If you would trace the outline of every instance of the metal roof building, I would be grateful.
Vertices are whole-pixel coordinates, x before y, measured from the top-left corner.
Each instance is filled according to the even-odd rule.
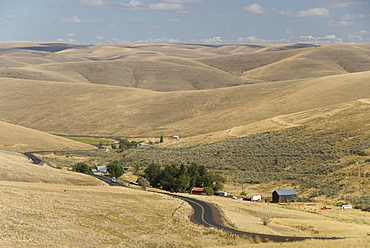
[[[296,200],[297,194],[294,189],[290,189],[288,190],[275,190],[272,194],[272,201],[275,202],[295,202]]]

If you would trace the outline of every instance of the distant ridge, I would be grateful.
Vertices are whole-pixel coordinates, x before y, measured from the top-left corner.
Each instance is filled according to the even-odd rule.
[[[255,123],[282,115],[287,115],[368,98],[370,91],[368,80],[370,76],[370,44],[343,44],[317,45],[295,44],[271,45],[232,45],[212,46],[185,44],[144,44],[83,46],[70,44],[43,42],[0,42],[0,120],[10,123],[46,132],[64,135],[109,136],[120,137],[152,137],[178,135],[186,137],[217,132]]]

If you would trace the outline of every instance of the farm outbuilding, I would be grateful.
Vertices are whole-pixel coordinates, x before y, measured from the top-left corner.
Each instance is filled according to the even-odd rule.
[[[97,167],[96,165],[96,170],[99,172],[103,173],[107,173],[107,166],[105,165],[98,165]]]
[[[272,202],[294,202],[296,201],[297,193],[292,189],[288,189],[290,190],[275,190],[272,194]]]
[[[204,193],[204,188],[192,188],[191,193],[191,194],[198,195],[203,195]]]

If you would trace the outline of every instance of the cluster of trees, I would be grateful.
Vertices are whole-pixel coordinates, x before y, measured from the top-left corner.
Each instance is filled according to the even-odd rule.
[[[110,177],[113,178],[117,178],[121,177],[124,173],[124,169],[121,163],[117,160],[114,161],[108,164],[107,169],[108,172]],[[87,163],[83,162],[80,162],[72,166],[72,171],[90,174],[92,174],[92,167],[90,167]]]
[[[151,163],[144,171],[143,177],[149,182],[151,186],[169,191],[176,192],[185,192],[189,190],[194,187],[201,187],[208,188],[214,191],[218,191],[222,189],[223,185],[226,181],[224,177],[218,174],[213,174],[208,171],[205,166],[194,163],[188,166],[183,165],[183,164],[179,166],[174,164],[170,165],[166,165],[162,169],[159,164]]]

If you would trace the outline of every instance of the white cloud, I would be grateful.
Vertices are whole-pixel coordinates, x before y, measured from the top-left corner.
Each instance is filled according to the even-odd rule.
[[[313,9],[303,10],[299,11],[292,15],[295,17],[310,18],[325,18],[330,17],[330,12],[328,9],[324,8],[311,8]]]
[[[4,19],[9,20],[11,20],[15,18],[15,16],[13,15],[9,15],[11,14],[7,15],[4,17]]]
[[[67,33],[67,37],[76,37],[76,34],[74,33]]]
[[[104,40],[104,36],[99,36],[101,35],[94,37],[98,40]]]
[[[258,38],[254,36],[249,36],[247,37],[239,37],[237,40],[238,43],[270,43],[270,41],[260,38]]]
[[[206,1],[202,0],[164,0],[161,2],[168,3],[174,3],[181,4],[196,3],[203,3]]]
[[[286,28],[284,33],[287,34],[291,34],[293,32],[291,30],[287,29]]]
[[[321,37],[315,37],[311,35],[307,35],[309,36],[300,36],[297,41],[298,43],[317,44],[321,44],[338,43],[342,43],[342,39],[337,37],[334,35],[328,35]]]
[[[186,8],[185,7],[183,4],[179,4],[163,3],[154,3],[156,4],[151,4],[148,6],[150,10],[154,10],[169,11],[185,11]]]
[[[143,40],[139,40],[134,43],[142,43],[140,44],[144,43],[148,44],[153,43],[179,43],[180,41],[179,39],[167,38],[150,38]]]
[[[276,44],[291,43],[291,41],[287,39],[279,39],[269,40],[261,38],[254,36],[249,36],[247,37],[240,37],[235,41],[229,42],[232,43],[244,43],[261,44]]]
[[[348,36],[348,38],[350,42],[370,42],[370,31],[362,30],[360,30],[360,31],[352,33]]]
[[[130,2],[125,4],[123,3],[120,4],[120,8],[124,10],[144,10],[145,8],[143,4],[138,0],[131,0]]]
[[[257,14],[264,14],[265,12],[264,8],[260,5],[255,3],[251,5],[244,8],[243,11],[245,12]]]
[[[207,44],[218,44],[223,43],[223,38],[219,36],[215,36],[215,37],[203,39],[200,40],[200,43]]]
[[[71,18],[61,19],[57,21],[57,24],[78,24],[80,23],[85,24],[89,24],[104,23],[105,21],[105,20],[101,18],[93,20],[91,19],[81,19],[76,16],[75,16]]]
[[[357,15],[351,14],[345,14],[342,18],[341,16],[341,20],[347,20],[347,21],[351,20],[362,19],[370,17],[369,13],[368,15],[364,14],[355,14]]]
[[[109,1],[107,0],[81,0],[79,3],[79,5],[83,6],[92,7],[109,8],[111,5]]]
[[[353,24],[353,22],[344,20],[340,21],[338,21],[332,20],[328,22],[327,25],[329,27],[344,27],[349,26]]]
[[[368,1],[349,0],[348,0],[326,0],[319,2],[321,3],[326,3],[330,6],[336,8],[341,8],[356,7],[367,6],[369,5]]]
[[[66,40],[62,38],[59,38],[55,40],[58,42],[66,43],[70,43],[77,44],[78,42],[78,41],[74,39],[66,39]]]

